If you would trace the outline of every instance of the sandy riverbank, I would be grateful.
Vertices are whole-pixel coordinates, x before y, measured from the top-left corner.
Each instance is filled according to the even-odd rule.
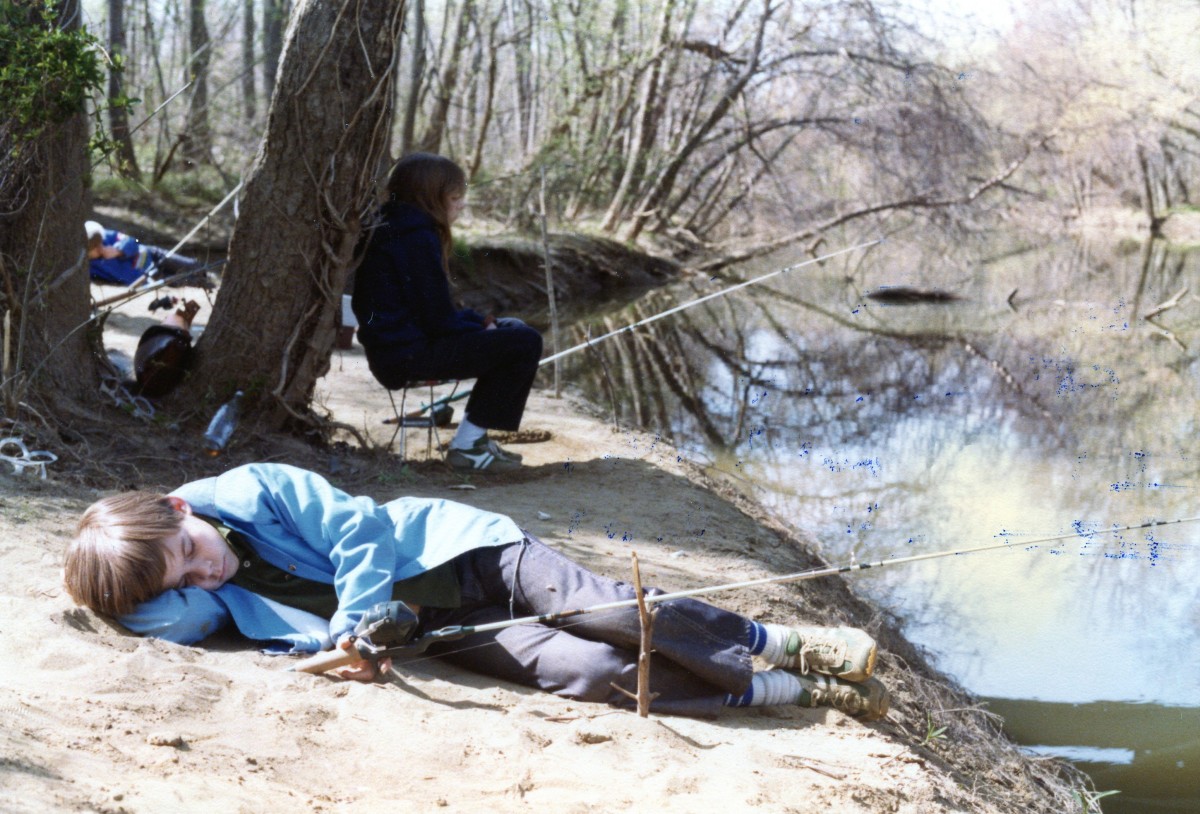
[[[8,655],[0,669],[0,810],[16,812],[349,812],[391,804],[399,811],[533,811],[992,812],[1081,810],[1058,763],[1029,760],[995,734],[998,724],[970,698],[944,685],[880,611],[861,601],[841,579],[732,592],[715,601],[762,620],[859,624],[885,643],[878,674],[896,696],[889,718],[867,726],[833,710],[777,709],[730,712],[716,721],[650,717],[578,703],[475,676],[433,660],[403,666],[383,685],[364,685],[283,672],[288,660],[261,655],[248,643],[224,636],[202,649],[138,639],[72,604],[60,586],[61,555],[79,510],[103,493],[71,478],[70,454],[43,480],[0,473],[1,644]],[[659,439],[597,421],[579,404],[538,392],[533,398],[525,427],[547,440],[519,445],[529,466],[503,478],[461,478],[425,456],[425,433],[411,431],[408,465],[388,453],[331,452],[244,431],[224,460],[196,457],[197,439],[163,430],[168,439],[120,470],[122,485],[160,488],[237,463],[268,458],[316,468],[345,489],[383,499],[405,493],[448,497],[509,514],[547,542],[602,572],[627,578],[631,552],[637,551],[645,583],[679,589],[800,570],[815,563],[810,540],[720,487]],[[356,347],[337,354],[317,398],[337,419],[386,442],[391,407]],[[109,322],[109,345],[132,347],[147,318],[143,302]],[[137,433],[138,422],[111,407],[114,432]],[[930,725],[947,727],[943,737],[928,740]]]

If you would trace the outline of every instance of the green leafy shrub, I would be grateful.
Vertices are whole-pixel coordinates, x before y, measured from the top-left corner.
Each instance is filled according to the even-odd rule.
[[[21,144],[38,137],[46,128],[58,124],[83,111],[92,93],[101,87],[104,76],[96,49],[96,39],[85,31],[59,28],[53,2],[19,2],[0,0],[0,108],[5,111],[9,139],[13,149],[18,150]]]

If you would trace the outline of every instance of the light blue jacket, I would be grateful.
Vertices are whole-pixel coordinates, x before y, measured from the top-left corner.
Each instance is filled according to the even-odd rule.
[[[311,652],[329,647],[341,634],[351,632],[365,611],[377,603],[391,600],[393,582],[423,573],[469,550],[521,541],[524,534],[510,518],[444,499],[400,498],[380,506],[368,497],[351,497],[314,473],[283,464],[248,464],[210,478],[186,484],[172,493],[188,502],[195,513],[216,520],[244,534],[259,555],[269,563],[305,579],[334,585],[340,603],[330,622],[227,584],[212,592],[197,588],[169,590],[140,606],[119,621],[133,632],[191,645],[232,621],[243,635],[294,652]]]

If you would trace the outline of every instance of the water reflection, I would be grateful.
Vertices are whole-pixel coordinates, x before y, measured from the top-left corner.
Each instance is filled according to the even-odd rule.
[[[1099,788],[1124,790],[1119,796],[1105,798],[1104,807],[1106,812],[1200,811],[1200,772],[1195,769],[1200,750],[1200,709],[1101,702],[1073,705],[990,698],[989,707],[1009,721],[1006,727],[1012,736],[1024,742],[1040,744],[1031,751],[1068,757],[1090,773]]]
[[[578,353],[567,376],[624,423],[661,431],[694,456],[721,470],[792,523],[818,533],[828,560],[875,559],[1009,540],[1010,549],[878,570],[860,586],[906,620],[909,636],[935,653],[941,666],[979,695],[1060,703],[1122,702],[1196,710],[1200,701],[1200,524],[1107,534],[1115,526],[1199,515],[1194,493],[1198,377],[1195,345],[1200,308],[1185,290],[1200,291],[1197,258],[1148,244],[1123,253],[1075,243],[1015,252],[965,245],[936,254],[891,242],[860,265],[827,266],[707,303]],[[715,290],[723,281],[703,280],[660,291],[588,325],[596,336]],[[867,295],[890,284],[947,290],[963,300],[900,306],[876,302]],[[1147,720],[1158,747],[1183,749],[1181,759],[1195,773],[1200,751]],[[1127,786],[1143,776],[1139,770],[1112,776]],[[1051,744],[1034,728],[1025,743]],[[1108,726],[1101,714],[1088,719],[1098,732]],[[1105,799],[1106,811],[1123,810],[1116,797]],[[1071,539],[1040,544],[1036,539],[1063,534]],[[742,269],[747,278],[770,269]],[[1097,746],[1085,738],[1069,746]]]

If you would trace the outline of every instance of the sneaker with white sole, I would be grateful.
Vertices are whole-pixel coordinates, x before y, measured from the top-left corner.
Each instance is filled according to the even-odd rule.
[[[883,718],[891,707],[887,690],[877,679],[871,678],[863,682],[847,682],[831,676],[810,674],[797,676],[804,687],[797,705],[813,708],[821,706],[830,706],[847,714],[865,721],[873,721]]]
[[[487,448],[497,457],[519,463],[523,461],[523,457],[521,454],[512,452],[502,447],[489,437],[487,443]]]
[[[518,470],[522,465],[519,459],[514,459],[485,436],[481,436],[471,447],[460,449],[451,447],[447,453],[446,460],[453,469],[464,471],[487,471],[500,472]]]
[[[825,627],[803,626],[791,627],[785,649],[785,655],[779,666],[799,670],[803,675],[812,672],[833,676],[850,682],[860,682],[868,679],[874,670],[877,654],[875,639],[861,629],[849,627]]]

